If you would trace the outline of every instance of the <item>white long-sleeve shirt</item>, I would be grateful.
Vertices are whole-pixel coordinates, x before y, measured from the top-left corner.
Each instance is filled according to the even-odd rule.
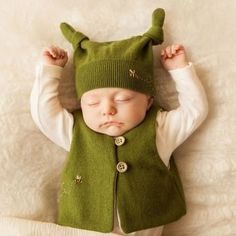
[[[169,71],[173,80],[175,81],[178,94],[179,106],[178,108],[170,111],[158,111],[156,119],[156,146],[160,157],[168,167],[170,157],[173,151],[182,143],[197,129],[207,116],[208,110],[208,104],[205,92],[199,79],[195,72],[193,65],[190,62],[189,65],[183,68]],[[36,77],[31,94],[31,113],[34,121],[41,131],[52,141],[66,150],[69,151],[72,140],[72,133],[74,121],[72,114],[63,108],[58,98],[58,89],[59,81],[62,77],[62,67],[51,65],[44,65],[40,63],[37,67]],[[161,231],[162,227],[156,227],[156,228],[139,231],[138,235],[159,235]],[[112,232],[119,232],[119,214],[114,221],[116,229]]]

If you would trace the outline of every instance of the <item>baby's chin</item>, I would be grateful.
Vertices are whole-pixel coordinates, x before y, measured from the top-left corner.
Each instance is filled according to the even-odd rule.
[[[115,137],[120,136],[124,134],[129,130],[123,129],[120,127],[112,126],[106,129],[101,129],[93,130],[96,132],[107,135],[113,137]]]

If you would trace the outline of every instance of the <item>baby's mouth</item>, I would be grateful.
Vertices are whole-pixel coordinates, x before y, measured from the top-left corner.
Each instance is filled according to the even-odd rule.
[[[118,127],[122,125],[123,123],[122,122],[114,121],[108,121],[104,123],[101,125],[106,127],[107,126],[117,126]]]

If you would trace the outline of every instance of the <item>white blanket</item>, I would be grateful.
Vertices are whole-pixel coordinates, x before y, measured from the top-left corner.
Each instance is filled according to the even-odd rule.
[[[29,106],[29,97],[34,78],[34,68],[43,47],[53,44],[66,48],[71,54],[71,47],[60,33],[59,24],[63,21],[70,23],[88,35],[91,39],[99,41],[117,40],[143,33],[149,28],[151,21],[151,12],[158,7],[166,9],[165,32],[165,43],[161,46],[154,49],[156,53],[155,73],[158,83],[159,102],[167,109],[172,109],[178,105],[174,84],[166,73],[160,68],[159,57],[160,48],[174,42],[183,43],[188,51],[189,60],[194,62],[196,70],[207,93],[210,107],[208,118],[194,134],[174,152],[183,182],[187,202],[188,214],[178,221],[165,227],[164,236],[236,236],[236,95],[236,45],[236,1],[228,0],[201,0],[197,1],[189,0],[139,0],[135,1],[129,0],[78,0],[42,1],[24,0],[0,0],[0,151],[0,235],[7,236],[49,236],[86,235],[86,231],[59,226],[55,224],[59,178],[67,153],[48,140],[37,128],[31,118]],[[69,109],[75,108],[78,104],[74,95],[71,60],[69,60],[60,88],[62,104]]]

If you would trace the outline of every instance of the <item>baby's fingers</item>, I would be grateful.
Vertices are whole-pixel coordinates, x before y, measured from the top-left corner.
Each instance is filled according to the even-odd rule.
[[[181,45],[176,44],[178,45],[173,44],[173,45],[168,46],[166,49],[167,54],[169,58],[171,58],[176,55],[177,55],[178,51],[181,49]]]
[[[62,49],[58,47],[54,46],[50,46],[48,49],[48,50],[52,57],[56,59],[61,58],[63,58],[65,56],[66,52]]]
[[[161,56],[163,60],[165,60],[169,58],[172,58],[173,54],[172,56],[171,48],[169,47],[166,48],[161,51]]]
[[[171,53],[174,55],[176,55],[177,50],[179,49],[178,45],[172,45],[171,48]]]
[[[165,50],[167,57],[171,58],[173,54],[172,53],[172,47],[170,46],[168,46]]]
[[[48,56],[52,58],[56,58],[57,57],[57,53],[54,47],[52,46],[51,46],[47,48],[43,51],[43,55],[46,56]]]
[[[167,56],[165,50],[163,48],[161,51],[161,57],[162,59],[166,59]]]
[[[67,52],[65,50],[58,47],[54,47],[54,52],[56,52],[56,57],[61,59],[65,57],[67,57]]]
[[[182,45],[178,44],[176,45],[172,45],[173,49],[172,49],[175,55],[178,55],[184,53],[184,47]]]
[[[63,50],[60,50],[59,55],[60,58],[62,59],[66,57],[67,57],[67,52]]]

